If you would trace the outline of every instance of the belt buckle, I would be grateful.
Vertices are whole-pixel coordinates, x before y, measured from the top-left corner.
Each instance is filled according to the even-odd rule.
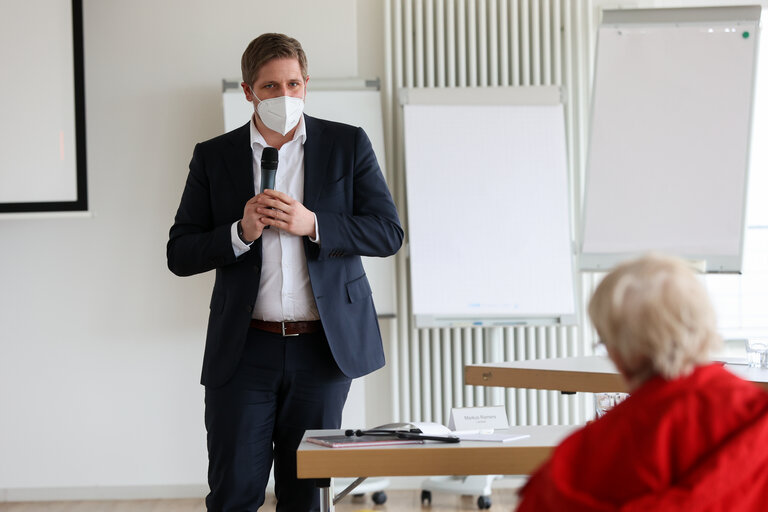
[[[285,325],[286,322],[285,321],[281,321],[281,333],[283,337],[288,337],[297,336],[300,334],[298,333],[290,334],[286,334]]]

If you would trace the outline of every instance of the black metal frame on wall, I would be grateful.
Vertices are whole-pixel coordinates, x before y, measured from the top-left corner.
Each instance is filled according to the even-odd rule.
[[[14,202],[0,203],[0,213],[52,212],[67,211],[86,211],[88,207],[86,143],[85,110],[84,56],[83,19],[82,0],[71,0],[72,16],[73,59],[74,93],[75,143],[76,159],[76,199],[71,201],[29,202]]]

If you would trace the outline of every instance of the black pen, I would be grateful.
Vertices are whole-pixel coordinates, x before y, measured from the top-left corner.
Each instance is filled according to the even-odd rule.
[[[421,433],[420,429],[412,428],[408,430],[382,429],[375,429],[367,430],[355,429],[357,430],[349,429],[345,430],[345,436],[349,437],[353,436],[374,435],[372,436],[381,435],[395,435],[399,433]]]
[[[397,432],[396,435],[398,438],[405,439],[432,440],[439,441],[447,443],[456,443],[460,442],[460,438],[453,436],[443,436],[429,435],[420,433],[410,432]]]

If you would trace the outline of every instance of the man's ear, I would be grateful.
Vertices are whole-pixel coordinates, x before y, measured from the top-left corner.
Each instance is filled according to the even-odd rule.
[[[242,88],[246,98],[248,102],[252,102],[254,101],[253,94],[252,94],[250,86],[246,83],[245,82],[241,82],[241,88]]]

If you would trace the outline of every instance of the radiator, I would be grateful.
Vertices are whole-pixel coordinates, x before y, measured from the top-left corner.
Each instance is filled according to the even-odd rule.
[[[467,364],[552,357],[564,357],[578,354],[576,328],[554,327],[517,327],[513,328],[500,328],[500,336],[481,328],[427,329],[413,329],[411,339],[400,344],[399,356],[395,364],[399,382],[399,404],[401,416],[414,421],[433,421],[447,425],[451,407],[472,407],[490,405],[505,405],[512,425],[574,424],[583,422],[590,410],[582,410],[584,406],[590,407],[583,396],[565,395],[552,391],[505,389],[463,385],[463,368]]]
[[[572,219],[580,219],[583,171],[585,156],[594,26],[596,13],[590,0],[385,0],[386,75],[383,81],[384,115],[388,161],[392,163],[387,172],[403,221],[407,220],[403,162],[402,110],[396,99],[399,88],[421,88],[558,85],[564,90]],[[402,250],[397,258],[398,327],[391,343],[389,361],[392,378],[393,415],[397,421],[432,421],[447,424],[450,408],[505,404],[512,425],[563,424],[581,423],[593,414],[592,398],[583,394],[565,396],[556,392],[475,387],[463,385],[463,366],[472,363],[581,355],[591,352],[591,334],[578,327],[525,327],[503,328],[501,334],[478,328],[414,329],[409,313],[407,250]],[[589,286],[577,286],[579,294]],[[571,231],[576,235],[578,226],[574,224]]]

